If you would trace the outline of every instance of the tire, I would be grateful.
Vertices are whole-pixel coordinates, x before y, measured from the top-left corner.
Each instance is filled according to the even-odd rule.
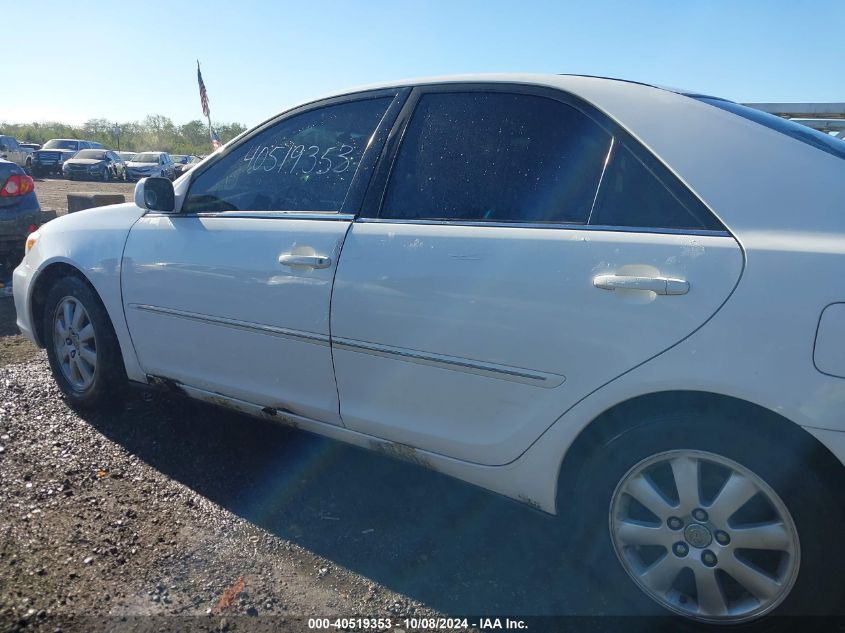
[[[80,278],[71,276],[59,280],[47,293],[43,318],[44,341],[51,370],[55,380],[71,406],[81,409],[110,409],[121,403],[127,380],[118,341],[109,317],[102,303],[91,286]],[[70,325],[64,342],[56,339],[63,325]],[[84,311],[74,325],[74,318],[80,305]],[[65,313],[65,303],[71,310]],[[65,323],[68,313],[70,323]]]
[[[107,182],[111,180],[111,175],[109,170],[107,166],[103,171],[102,176],[101,174],[101,179],[103,182]]]
[[[32,167],[32,164],[31,159],[27,159],[25,163],[25,168],[24,166],[25,171],[28,175],[33,176],[34,174]]]
[[[32,174],[33,178],[42,178],[43,174],[41,170],[37,168],[32,168]]]
[[[615,437],[582,469],[575,487],[578,524],[573,546],[594,573],[606,574],[608,591],[624,610],[644,614],[680,614],[695,623],[769,625],[768,615],[830,615],[841,611],[845,585],[839,570],[845,563],[845,551],[839,535],[844,518],[841,495],[805,458],[811,452],[770,432],[755,432],[756,425],[743,425],[743,419],[726,420],[691,410],[675,414],[651,415],[644,424]],[[679,494],[676,476],[699,485],[679,486],[690,493]],[[758,572],[762,569],[780,582],[775,586]],[[743,504],[743,493],[756,490],[756,494]],[[730,511],[733,490],[738,510]],[[659,512],[649,511],[638,497]],[[564,508],[567,500],[559,499],[559,507]]]

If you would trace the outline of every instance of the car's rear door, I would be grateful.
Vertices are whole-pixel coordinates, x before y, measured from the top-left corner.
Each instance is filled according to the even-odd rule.
[[[331,311],[334,360],[344,424],[355,430],[476,463],[501,465],[516,458],[574,403],[616,377],[677,343],[705,323],[730,295],[741,274],[743,259],[739,246],[702,203],[626,133],[586,104],[560,93],[514,85],[453,86],[416,89],[390,137],[376,182],[384,187],[373,191],[346,239],[336,277]]]
[[[341,245],[370,173],[366,163],[375,159],[380,143],[370,143],[380,125],[386,125],[398,109],[397,92],[383,91],[308,106],[267,125],[229,150],[193,177],[179,214],[148,213],[132,228],[125,249],[122,271],[123,296],[128,326],[141,365],[148,374],[173,380],[189,387],[331,423],[340,424],[329,337],[329,307],[333,278]]]

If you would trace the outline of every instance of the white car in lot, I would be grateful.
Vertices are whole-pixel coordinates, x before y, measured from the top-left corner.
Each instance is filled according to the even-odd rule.
[[[417,462],[559,516],[563,547],[575,544],[597,574],[630,578],[631,595],[607,598],[652,602],[691,619],[735,624],[773,613],[829,613],[841,608],[843,595],[845,415],[845,217],[837,186],[845,176],[845,143],[812,130],[723,100],[616,80],[578,76],[496,75],[427,80],[359,89],[297,107],[238,137],[176,182],[151,177],[137,184],[134,203],[88,210],[51,221],[28,239],[26,257],[13,276],[20,330],[47,350],[54,376],[71,405],[97,408],[118,397],[127,382],[151,384]]]

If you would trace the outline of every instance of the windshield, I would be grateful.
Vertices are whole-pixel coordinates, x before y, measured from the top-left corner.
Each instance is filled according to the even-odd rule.
[[[845,159],[845,141],[839,139],[788,119],[783,118],[733,102],[711,97],[693,97],[698,100],[727,111],[752,121],[776,131],[842,159]]]
[[[186,155],[172,155],[172,158],[173,162],[178,163],[187,163],[188,161],[188,156]]]
[[[104,160],[106,157],[104,151],[100,150],[83,150],[78,152],[74,158],[79,159],[89,159]]]
[[[43,147],[43,149],[55,149],[78,150],[78,141],[70,140],[64,140],[54,139],[48,141]]]
[[[159,163],[159,155],[152,153],[142,153],[134,156],[132,159],[133,162],[148,163]]]

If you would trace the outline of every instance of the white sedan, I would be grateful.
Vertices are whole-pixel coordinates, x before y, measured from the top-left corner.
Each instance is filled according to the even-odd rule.
[[[60,217],[29,237],[26,257],[13,276],[19,329],[47,351],[55,379],[71,405],[97,408],[119,397],[125,383],[154,385],[416,462],[554,514],[598,574],[629,576],[632,595],[613,599],[649,601],[690,619],[737,624],[772,613],[835,612],[845,592],[843,469],[845,449],[845,227],[840,186],[845,179],[844,142],[728,101],[623,81],[581,76],[495,75],[428,80],[370,87],[301,105],[240,136],[174,183],[155,177],[139,182],[134,202]]]

